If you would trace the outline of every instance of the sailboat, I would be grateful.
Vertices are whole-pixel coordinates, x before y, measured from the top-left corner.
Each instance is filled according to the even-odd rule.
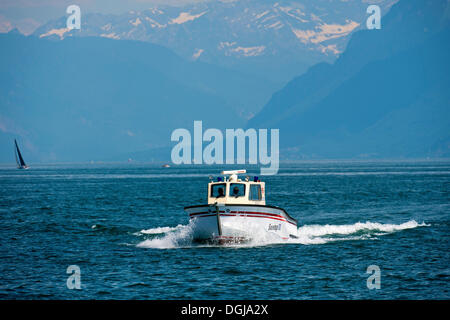
[[[17,162],[18,169],[27,169],[29,168],[24,161],[19,149],[16,139],[15,142],[15,152],[16,164]]]

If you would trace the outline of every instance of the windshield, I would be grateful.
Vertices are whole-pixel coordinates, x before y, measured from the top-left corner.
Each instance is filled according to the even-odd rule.
[[[240,197],[245,196],[245,184],[239,183],[233,183],[231,184],[230,185],[230,191],[229,195],[235,197]]]
[[[224,183],[220,184],[215,184],[211,186],[211,195],[209,196],[217,198],[219,197],[223,197],[225,196],[226,184]]]
[[[257,201],[261,200],[261,187],[260,185],[252,184],[250,187],[250,191],[249,200],[253,200]]]

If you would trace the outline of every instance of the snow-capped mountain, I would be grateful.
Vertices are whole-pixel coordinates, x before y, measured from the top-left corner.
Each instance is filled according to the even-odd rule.
[[[43,38],[63,39],[70,36],[96,36],[109,38],[145,41],[165,46],[173,50],[184,58],[239,68],[250,73],[258,73],[272,79],[285,81],[303,71],[308,66],[320,61],[332,61],[344,50],[349,34],[364,25],[368,15],[366,11],[369,4],[366,0],[310,0],[294,1],[240,0],[230,2],[212,1],[181,7],[158,6],[141,11],[130,11],[121,15],[87,14],[82,13],[81,30],[70,30],[66,28],[67,16],[48,23],[37,29],[33,35]],[[376,3],[380,6],[384,15],[396,0],[375,0],[370,3]]]

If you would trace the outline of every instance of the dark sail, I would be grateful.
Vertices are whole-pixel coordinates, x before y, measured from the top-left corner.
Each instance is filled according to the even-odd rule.
[[[16,155],[16,161],[19,167],[27,167],[20,152],[19,148],[17,144],[17,142],[15,139]]]

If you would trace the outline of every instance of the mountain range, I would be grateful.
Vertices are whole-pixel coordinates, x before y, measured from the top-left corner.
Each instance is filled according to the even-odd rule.
[[[366,0],[304,0],[300,1],[284,0],[240,0],[238,1],[209,1],[180,7],[158,6],[140,11],[131,11],[118,15],[91,13],[84,14],[82,5],[81,30],[68,29],[66,25],[67,16],[51,21],[38,28],[33,34],[38,37],[60,40],[70,37],[96,36],[122,40],[138,40],[161,45],[171,49],[185,59],[200,61],[231,68],[284,84],[293,77],[303,73],[307,67],[322,61],[332,62],[343,51],[351,33],[365,26],[366,10],[369,4]],[[369,2],[379,4],[384,15],[397,0],[377,0]]]
[[[246,119],[242,111],[248,112],[251,106],[261,104],[264,95],[270,98],[269,83],[227,69],[196,61],[186,61],[167,48],[145,42],[126,40],[119,41],[98,37],[69,38],[62,41],[51,41],[31,36],[26,37],[15,32],[0,35],[0,67],[2,71],[0,75],[0,141],[2,162],[11,159],[10,146],[15,136],[24,145],[31,160],[50,161],[80,161],[108,159],[117,154],[171,145],[171,132],[178,128],[191,128],[194,120],[203,120],[204,126],[219,128],[244,126]]]
[[[280,140],[287,157],[302,158],[334,158],[439,157],[450,156],[450,95],[448,90],[450,82],[450,64],[448,58],[450,35],[449,31],[450,11],[449,2],[445,0],[428,1],[420,0],[403,0],[396,4],[382,20],[382,28],[378,30],[361,30],[353,34],[344,53],[332,64],[322,63],[310,68],[306,73],[292,80],[282,89],[276,92],[260,112],[248,122],[248,127],[279,128],[282,135]]]
[[[13,162],[13,142],[16,137],[28,162],[111,160],[170,160],[171,132],[179,127],[192,130],[193,120],[203,120],[203,128],[280,128],[281,160],[321,158],[363,158],[450,157],[450,102],[449,83],[450,67],[448,59],[450,8],[447,0],[400,0],[382,17],[380,30],[368,30],[360,25],[346,36],[331,38],[325,41],[344,41],[338,58],[314,64],[285,84],[267,71],[283,64],[308,65],[312,62],[283,61],[279,54],[253,56],[226,55],[219,49],[207,59],[206,49],[196,60],[186,46],[186,54],[173,48],[145,40],[121,38],[117,39],[96,34],[84,34],[88,29],[45,35],[55,27],[50,23],[30,36],[24,36],[15,31],[0,35],[0,134],[0,162]],[[180,28],[165,40],[183,38],[179,32],[193,35],[194,23],[204,23],[215,11],[208,12],[194,19],[187,19],[204,11],[188,11],[185,6],[170,14],[166,13],[166,29]],[[259,76],[254,68],[238,68],[239,63],[250,66],[258,59],[268,66],[264,76]],[[252,2],[246,0],[231,3],[245,12],[246,4],[277,7],[268,1]],[[318,46],[329,43],[309,41],[307,51],[322,54]],[[99,26],[119,18],[99,15]],[[296,35],[292,40],[284,39],[286,47],[302,43]],[[168,23],[181,16],[188,20],[183,23]],[[328,8],[325,1],[316,1],[317,7]],[[346,1],[330,1],[332,9]],[[320,27],[305,26],[305,30],[321,30]],[[329,15],[313,13],[324,21]],[[127,14],[135,16],[139,13],[128,13],[123,16],[124,21],[129,21]],[[207,23],[221,40],[222,34]],[[208,2],[191,8],[216,5]],[[312,39],[319,36],[315,33],[306,33]],[[312,17],[312,13],[301,15],[296,17]],[[210,29],[203,27],[203,33],[208,34]],[[290,56],[289,49],[281,50]],[[218,7],[231,4],[217,3]],[[238,46],[251,46],[242,42]]]

